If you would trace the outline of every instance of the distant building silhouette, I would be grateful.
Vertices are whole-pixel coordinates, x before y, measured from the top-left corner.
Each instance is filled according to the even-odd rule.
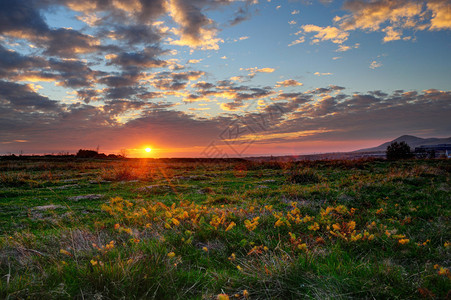
[[[415,148],[415,156],[419,158],[440,158],[442,157],[451,158],[451,144],[440,144],[436,145],[425,145],[418,147]]]

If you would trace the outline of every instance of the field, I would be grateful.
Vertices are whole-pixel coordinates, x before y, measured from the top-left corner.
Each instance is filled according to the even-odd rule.
[[[206,163],[132,159],[122,160],[0,160],[0,299],[226,299],[346,299],[350,298],[445,299],[451,297],[450,251],[451,247],[450,205],[451,201],[451,160],[412,160],[393,162],[378,160],[299,162],[291,163],[212,162]]]

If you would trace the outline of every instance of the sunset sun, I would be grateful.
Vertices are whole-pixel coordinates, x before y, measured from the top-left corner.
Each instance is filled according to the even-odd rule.
[[[145,150],[147,153],[151,152],[152,149],[150,148],[145,148]]]

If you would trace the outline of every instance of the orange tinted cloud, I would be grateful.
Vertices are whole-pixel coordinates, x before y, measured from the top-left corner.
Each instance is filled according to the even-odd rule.
[[[341,44],[348,39],[349,35],[349,33],[338,28],[332,26],[322,27],[310,24],[309,24],[307,25],[302,26],[302,30],[307,33],[317,32],[318,33],[314,35],[313,43],[316,43],[320,41],[328,41],[326,40],[332,41],[332,42],[337,44]]]
[[[430,28],[432,30],[451,29],[451,3],[448,1],[431,1],[427,3],[428,10],[429,8],[432,12],[432,16]]]
[[[281,86],[285,87],[294,86],[301,86],[304,84],[292,79],[288,79],[280,82],[277,82],[276,87],[281,87]]]
[[[172,18],[181,28],[173,28],[172,32],[180,37],[178,40],[170,40],[170,44],[184,46],[188,46],[192,48],[197,48],[205,50],[219,50],[219,43],[223,43],[223,40],[217,37],[217,30],[214,26],[213,21],[205,16],[198,7],[189,1],[175,0],[171,0],[166,5],[167,10]]]

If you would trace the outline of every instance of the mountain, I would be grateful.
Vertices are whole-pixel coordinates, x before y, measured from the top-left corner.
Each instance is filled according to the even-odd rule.
[[[357,150],[353,152],[375,152],[386,151],[388,145],[389,145],[393,142],[399,142],[403,141],[407,143],[413,151],[417,147],[424,145],[447,144],[451,144],[451,137],[447,138],[421,138],[410,135],[403,135],[391,141],[382,144],[376,147]]]

